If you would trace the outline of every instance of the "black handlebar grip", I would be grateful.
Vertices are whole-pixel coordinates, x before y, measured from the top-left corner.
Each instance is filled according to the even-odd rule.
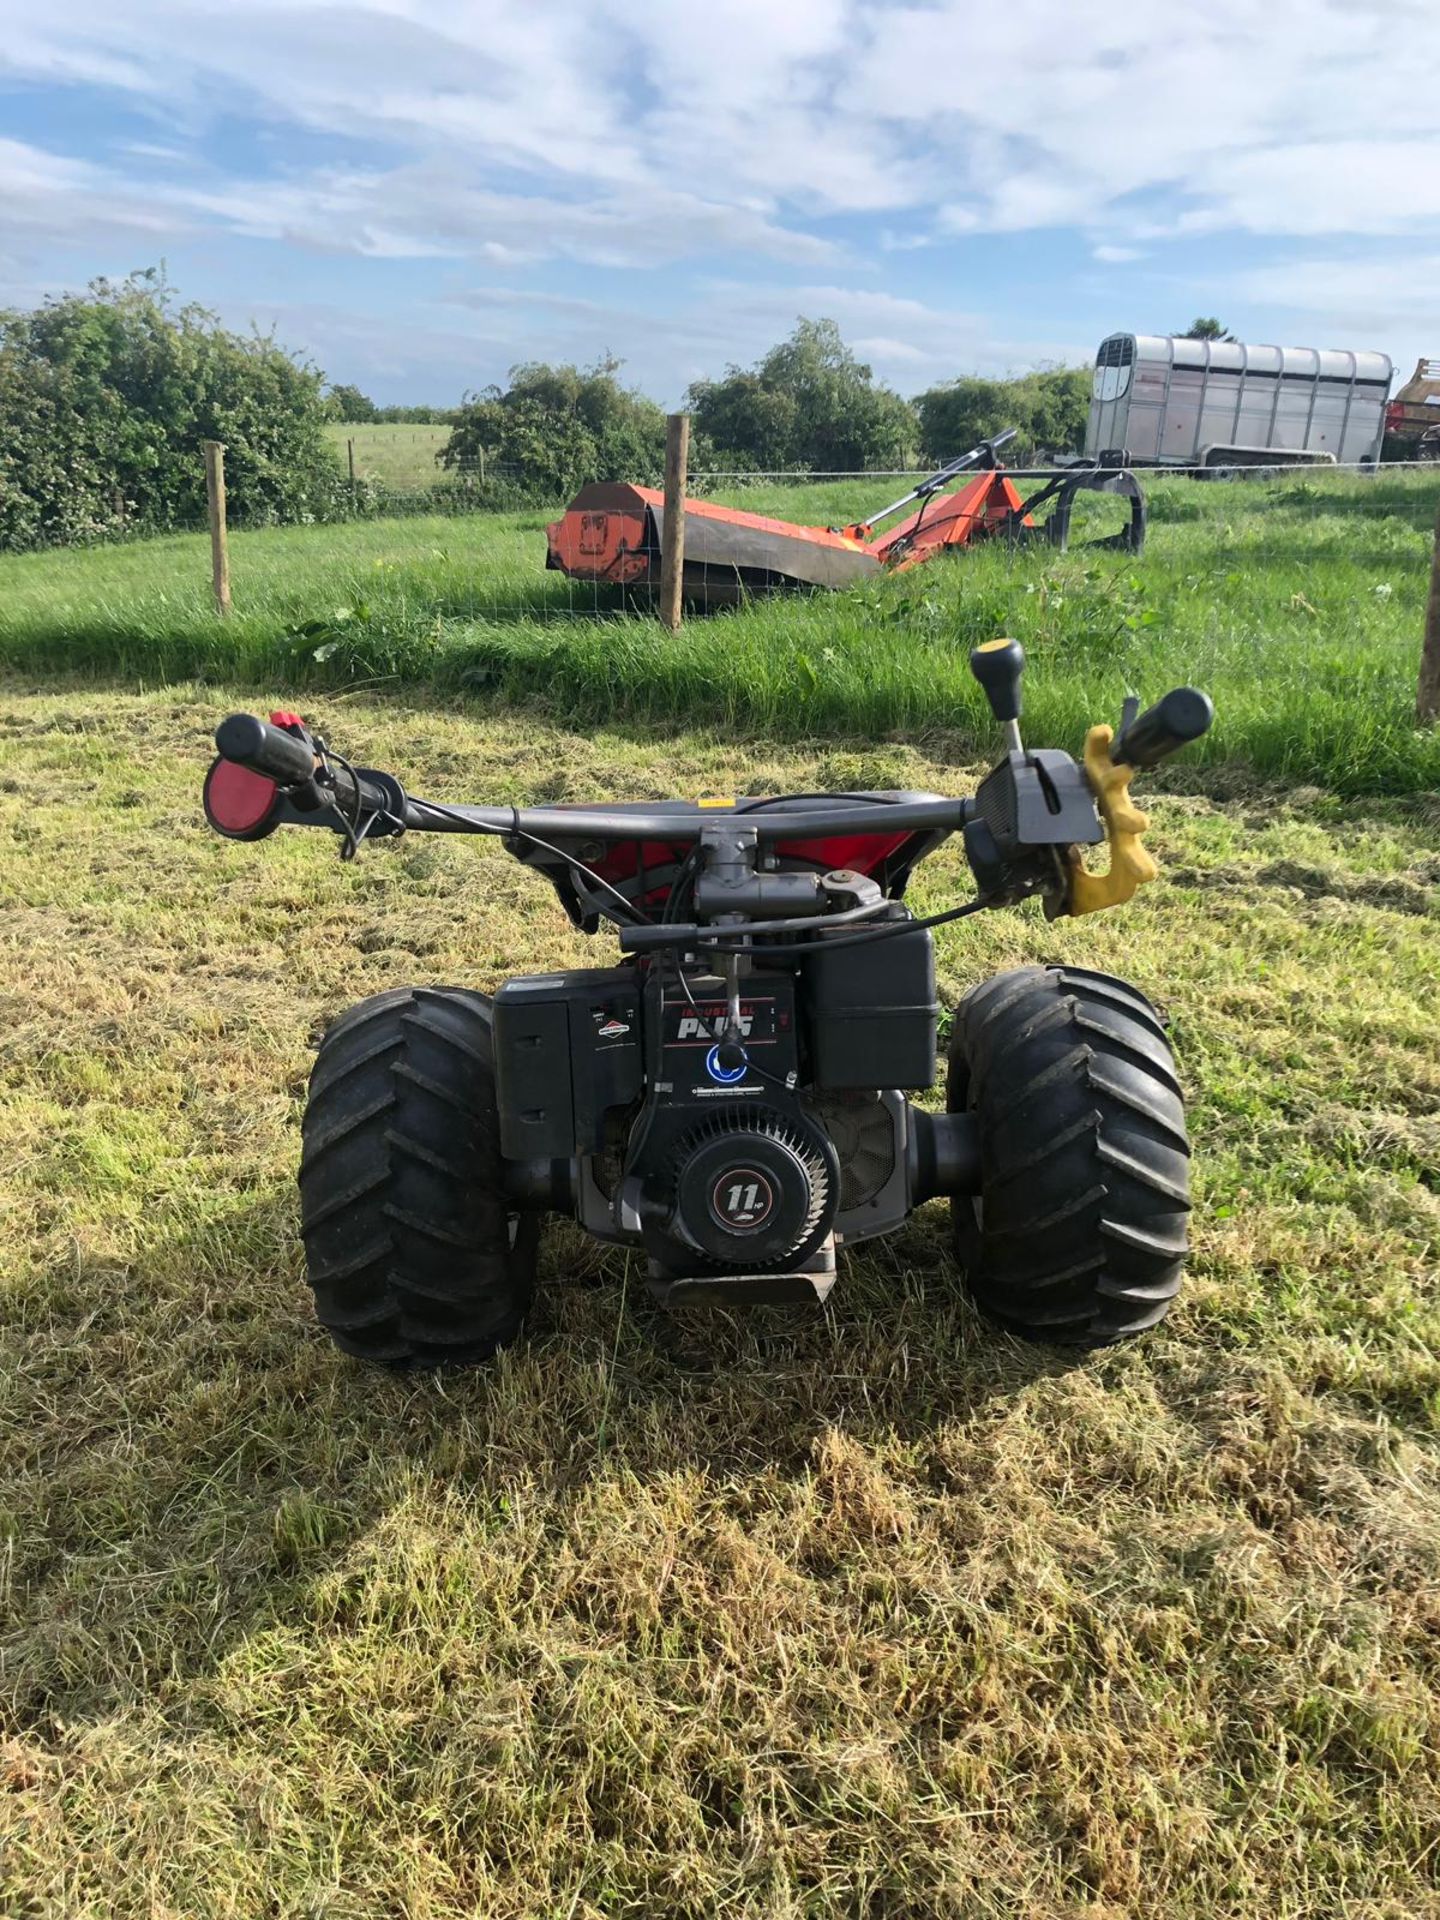
[[[1153,767],[1205,733],[1213,722],[1214,706],[1208,695],[1192,687],[1181,687],[1173,690],[1130,723],[1111,750],[1112,761],[1117,764],[1127,763],[1140,768]]]
[[[984,691],[995,719],[1002,723],[1019,720],[1022,709],[1022,680],[1025,658],[1022,646],[1015,639],[1001,638],[984,643],[972,650],[969,663],[973,675]]]
[[[281,787],[295,786],[312,778],[316,769],[313,749],[295,736],[251,714],[236,713],[227,717],[217,729],[214,741],[221,758],[274,780]]]

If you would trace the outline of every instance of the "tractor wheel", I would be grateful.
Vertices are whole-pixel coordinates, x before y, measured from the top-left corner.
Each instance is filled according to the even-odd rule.
[[[1189,1146],[1173,1057],[1159,1018],[1142,993],[1114,978],[1079,967],[1034,967],[1004,972],[969,992],[957,1011],[950,1051],[947,1102],[950,1111],[972,1110],[980,1126],[981,1192],[953,1200],[955,1248],[976,1305],[1011,1331],[1028,1338],[1066,1345],[1102,1346],[1144,1331],[1162,1320],[1178,1291],[1187,1244]]]
[[[343,1352],[394,1366],[429,1367],[482,1360],[517,1337],[532,1296],[537,1255],[538,1218],[510,1207],[503,1191],[488,1000],[478,993],[451,988],[393,990],[365,1000],[337,1019],[322,1039],[311,1076],[299,1176],[302,1232],[318,1318]]]

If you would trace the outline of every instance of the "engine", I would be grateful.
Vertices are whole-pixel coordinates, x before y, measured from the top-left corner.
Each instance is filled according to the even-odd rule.
[[[588,1229],[617,1242],[643,1245],[652,1283],[662,1290],[745,1281],[753,1298],[826,1287],[837,1243],[895,1226],[913,1204],[917,1130],[925,1124],[897,1088],[929,1085],[936,1060],[933,955],[928,933],[916,929],[873,951],[854,947],[754,969],[740,981],[739,1044],[716,1043],[728,1011],[720,978],[680,978],[673,967],[598,969],[509,981],[495,996],[494,1037],[503,1153],[530,1168],[547,1195],[564,1195]]]

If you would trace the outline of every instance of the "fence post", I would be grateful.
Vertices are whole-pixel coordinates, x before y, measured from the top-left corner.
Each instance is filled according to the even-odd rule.
[[[1440,508],[1437,508],[1436,532],[1432,557],[1432,566],[1426,611],[1416,708],[1417,723],[1424,725],[1440,720]]]
[[[204,445],[207,502],[212,558],[212,585],[217,614],[227,617],[231,610],[231,598],[228,551],[224,465],[224,444],[213,440],[205,440]]]
[[[355,445],[353,437],[348,437],[347,445],[348,473],[352,512],[357,509],[357,493],[355,455]]]
[[[689,414],[680,413],[667,416],[667,424],[660,590],[660,619],[669,630],[678,631],[682,623],[682,604],[684,549],[684,531],[689,429]]]

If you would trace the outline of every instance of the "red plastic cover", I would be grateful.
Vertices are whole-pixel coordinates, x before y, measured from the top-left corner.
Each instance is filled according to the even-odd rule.
[[[915,835],[905,831],[778,841],[774,849],[783,861],[819,872],[849,870],[873,877],[893,854]],[[622,841],[608,847],[604,857],[593,862],[594,870],[613,884],[636,877],[642,858],[646,871],[656,871],[657,885],[646,888],[645,901],[652,904],[667,899],[670,889],[669,878],[661,878],[661,870],[677,868],[691,850],[688,842]]]
[[[241,837],[253,833],[265,824],[275,805],[278,789],[275,782],[264,776],[220,758],[213,765],[206,779],[204,797],[206,812],[212,824],[224,833]]]

